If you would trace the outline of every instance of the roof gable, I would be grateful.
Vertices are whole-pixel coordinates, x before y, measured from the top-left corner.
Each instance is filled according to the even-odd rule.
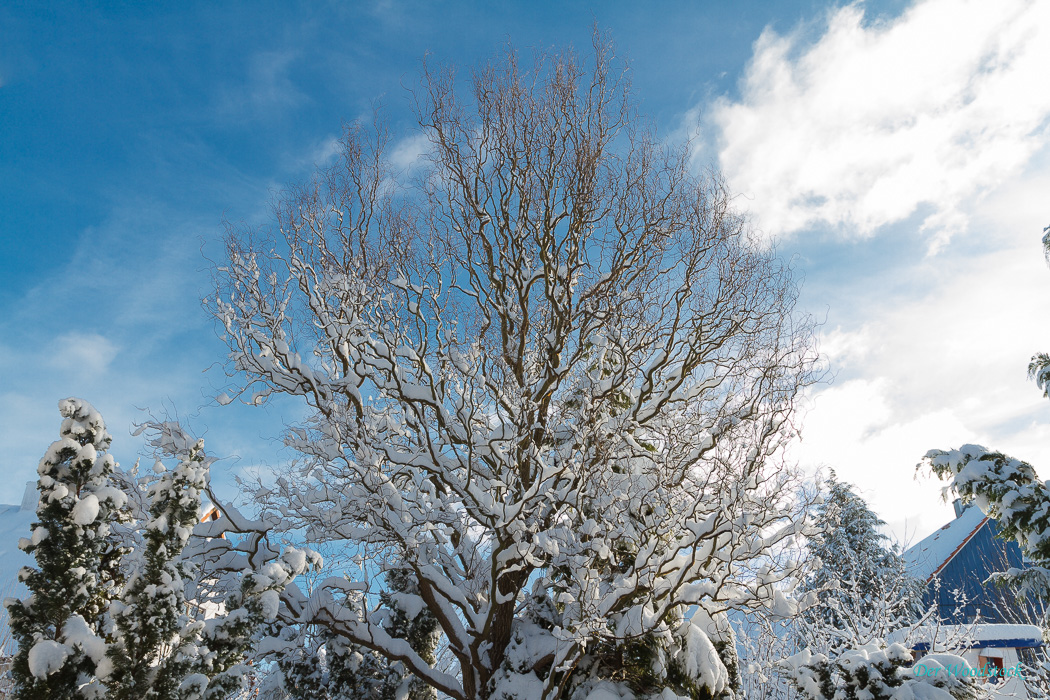
[[[929,583],[951,560],[988,522],[988,518],[977,507],[969,507],[961,515],[906,550],[903,555],[909,575]]]

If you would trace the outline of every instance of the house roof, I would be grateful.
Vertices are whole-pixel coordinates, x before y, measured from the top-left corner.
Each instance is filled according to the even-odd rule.
[[[9,596],[24,593],[25,589],[18,584],[16,591],[17,575],[21,568],[32,563],[31,557],[18,548],[19,539],[30,537],[32,524],[36,518],[36,499],[30,497],[27,485],[27,493],[22,505],[0,505],[0,593]],[[35,483],[34,481],[32,495],[36,496]]]
[[[936,646],[940,648],[950,647],[955,650],[961,650],[981,648],[1032,648],[1041,647],[1043,643],[1041,628],[1035,625],[1017,624],[977,624],[975,625],[941,625],[919,630],[904,629],[893,632],[887,637],[887,641],[905,643],[910,635],[913,640],[910,648],[920,651],[929,651],[933,639],[937,640]]]
[[[909,574],[921,580],[928,582],[942,570],[945,566],[986,523],[988,519],[979,508],[969,507],[959,516],[905,551],[903,556]]]
[[[32,524],[36,518],[35,507],[37,502],[33,498],[28,508],[17,505],[0,505],[0,598],[13,597],[25,598],[29,591],[17,578],[21,568],[32,564],[31,557],[18,548],[19,539],[30,536]],[[7,626],[7,611],[0,609],[0,637],[4,636]],[[14,641],[9,641],[8,649],[0,649],[0,655],[12,653]]]

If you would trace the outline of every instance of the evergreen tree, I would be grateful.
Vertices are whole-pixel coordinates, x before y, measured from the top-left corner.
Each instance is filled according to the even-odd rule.
[[[405,639],[416,653],[431,666],[435,665],[438,640],[438,623],[432,612],[428,610],[419,595],[418,582],[410,569],[398,567],[389,571],[386,576],[389,589],[381,594],[381,599],[389,613],[384,625],[391,637]],[[406,694],[398,693],[397,697],[407,700],[434,700],[437,696],[436,691],[407,671],[399,662],[395,669],[397,676],[404,680]]]
[[[151,504],[144,534],[145,545],[143,554],[134,560],[128,582],[120,600],[113,603],[112,612],[119,635],[108,653],[115,668],[107,684],[113,700],[177,700],[181,681],[194,667],[193,654],[186,647],[195,641],[201,629],[187,618],[184,577],[187,572],[187,564],[180,556],[194,527],[199,521],[207,467],[204,463],[203,441],[199,441],[170,473],[158,459],[154,469],[159,476],[150,489]]]
[[[221,548],[224,564],[238,564],[239,587],[211,619],[197,621],[190,615],[185,582],[191,554],[183,551],[199,521],[202,493],[207,487],[208,464],[201,441],[192,441],[175,424],[150,425],[161,433],[153,443],[181,460],[171,473],[158,460],[150,490],[149,518],[143,523],[124,513],[128,494],[114,484],[115,461],[106,453],[111,441],[100,414],[83,400],[69,399],[59,402],[63,420],[59,440],[52,444],[39,464],[39,504],[31,538],[21,540],[20,547],[35,557],[37,566],[24,568],[21,575],[32,595],[8,604],[12,633],[19,647],[13,663],[14,697],[23,700],[221,700],[241,691],[258,629],[277,618],[281,594],[307,566],[319,563],[315,554],[292,549],[273,550],[274,559],[257,567],[221,537],[223,526],[196,540],[205,549]],[[132,555],[111,527],[123,519],[128,537],[141,543],[140,554]],[[234,510],[229,511],[240,522],[247,522]]]
[[[852,489],[849,484],[839,481],[832,471],[826,496],[817,509],[817,521],[820,531],[809,543],[810,555],[820,563],[804,583],[803,590],[816,592],[817,604],[802,612],[798,626],[800,644],[814,651],[833,654],[883,638],[890,632],[905,627],[921,613],[922,583],[908,576],[897,545],[887,546],[887,538],[880,530],[885,524]]]
[[[118,550],[110,525],[127,499],[123,492],[113,486],[110,479],[116,463],[106,452],[112,440],[99,413],[87,402],[71,398],[58,403],[63,420],[58,441],[52,443],[38,466],[40,499],[31,538],[22,540],[19,547],[36,558],[36,567],[25,567],[19,575],[30,591],[28,599],[11,601],[8,607],[12,632],[19,646],[11,668],[15,683],[15,697],[21,700],[70,700],[97,696],[101,689],[99,680],[109,672],[105,641],[98,635],[108,600],[116,583],[112,563]]]
[[[313,560],[308,554],[288,547],[279,559],[263,566],[260,571],[247,573],[242,579],[240,589],[226,598],[224,614],[204,621],[198,648],[194,649],[192,672],[180,681],[179,696],[183,700],[224,700],[244,689],[246,679],[251,672],[249,660],[253,654],[259,630],[276,619],[280,602],[280,594]]]
[[[212,522],[193,539],[194,547],[186,547],[200,520],[203,493],[216,502],[207,487],[211,460],[203,453],[203,441],[193,439],[176,422],[149,423],[141,428],[154,432],[150,444],[164,456],[175,457],[179,463],[169,473],[159,459],[154,467],[155,479],[149,486],[149,518],[138,525],[144,545],[143,555],[124,563],[133,572],[119,599],[111,603],[111,614],[116,623],[116,636],[109,653],[116,666],[108,697],[117,700],[140,698],[154,700],[218,700],[231,697],[244,689],[260,630],[275,619],[280,605],[280,595],[303,570],[319,562],[315,554],[290,548],[274,551],[275,559],[259,566],[239,552],[262,544],[245,540],[233,546],[223,534],[233,524]],[[200,620],[211,599],[204,598],[199,585],[194,600],[186,599],[186,581],[191,571],[221,590],[231,585],[238,586]],[[232,578],[208,568],[201,573],[191,561],[214,562],[216,555],[227,565],[235,564],[239,572]],[[226,505],[224,512],[239,522],[244,517]]]

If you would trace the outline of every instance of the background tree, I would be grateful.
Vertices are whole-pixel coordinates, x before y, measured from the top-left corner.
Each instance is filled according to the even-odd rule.
[[[817,592],[815,604],[805,609],[796,622],[795,628],[800,648],[809,648],[812,652],[834,655],[848,648],[857,647],[882,639],[917,622],[926,610],[923,601],[924,585],[907,574],[905,563],[896,544],[887,546],[888,538],[880,530],[885,524],[853,490],[849,484],[839,481],[833,471],[827,482],[823,502],[816,508],[819,531],[809,542],[809,555],[819,562],[805,581],[801,590]]]
[[[193,528],[199,522],[207,469],[204,463],[203,441],[198,441],[171,472],[158,460],[154,468],[159,477],[150,488],[151,502],[144,534],[144,547],[129,565],[129,580],[119,600],[109,607],[116,629],[116,637],[108,652],[114,670],[105,681],[114,700],[160,699],[176,700],[182,680],[194,670],[195,654],[185,646],[196,643],[202,624],[192,625],[186,615],[185,578],[189,572],[181,555]]]
[[[267,697],[299,700],[430,700],[437,697],[435,690],[409,673],[401,662],[389,660],[372,650],[353,643],[325,629],[309,626],[304,628],[286,627],[282,632],[283,641],[289,642],[276,655],[277,677]],[[438,640],[436,619],[421,603],[413,574],[407,569],[388,572],[389,589],[380,594],[381,607],[376,616],[391,638],[407,641],[412,650],[431,666],[435,665]]]
[[[923,584],[907,575],[905,564],[897,546],[889,544],[881,529],[885,524],[849,484],[838,480],[833,470],[826,482],[813,486],[821,495],[820,503],[814,508],[816,532],[805,544],[802,552],[812,566],[796,592],[801,604],[799,614],[787,620],[753,615],[737,620],[746,696],[755,700],[797,697],[796,680],[783,661],[805,650],[832,665],[863,648],[884,649],[890,635],[911,642],[913,635],[925,635],[936,621],[936,608],[923,606]]]
[[[145,521],[134,524],[144,544],[141,555],[130,557],[124,562],[129,582],[109,606],[116,633],[108,652],[115,669],[106,680],[107,699],[143,697],[152,700],[226,700],[245,690],[261,631],[276,620],[280,593],[308,568],[320,564],[315,553],[287,547],[283,551],[253,538],[225,538],[246,522],[240,512],[216,498],[208,483],[212,458],[205,455],[203,441],[190,436],[178,423],[151,421],[138,428],[150,434],[149,444],[158,454],[153,477],[145,477],[150,502]],[[220,521],[200,522],[204,497],[224,514]],[[169,472],[160,458],[174,458],[178,465]],[[268,562],[257,556],[260,545],[266,547]]]
[[[810,323],[792,314],[796,292],[790,269],[753,239],[717,175],[692,175],[686,146],[663,146],[634,112],[625,70],[599,40],[589,68],[570,52],[541,56],[525,71],[514,54],[474,70],[464,95],[450,71],[426,69],[417,99],[419,123],[430,147],[414,187],[408,187],[383,154],[391,138],[382,126],[347,128],[340,163],[278,197],[273,232],[230,229],[210,308],[222,325],[235,391],[255,405],[278,393],[298,397],[310,408],[307,419],[289,428],[286,443],[303,455],[296,474],[256,492],[265,509],[256,536],[271,522],[320,542],[343,542],[362,556],[361,572],[324,580],[307,596],[291,586],[284,596],[283,623],[319,626],[404,667],[420,681],[455,699],[596,697],[611,686],[642,696],[668,692],[689,698],[732,695],[732,654],[717,652],[719,621],[732,609],[792,609],[776,586],[797,573],[795,560],[780,555],[784,545],[809,529],[780,456],[799,391],[815,377]],[[433,615],[451,665],[443,669],[386,628],[380,595],[393,590],[392,571],[411,571],[418,592],[398,596]]]

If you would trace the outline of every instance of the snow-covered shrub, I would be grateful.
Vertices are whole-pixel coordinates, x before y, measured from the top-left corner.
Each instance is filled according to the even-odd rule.
[[[903,644],[889,644],[879,639],[855,649],[843,650],[831,657],[805,650],[785,660],[783,664],[801,695],[809,700],[967,700],[983,696],[970,672],[970,667],[962,657],[946,654],[929,654],[913,665],[911,652]]]
[[[271,683],[277,686],[274,696],[300,700],[350,700],[356,698],[375,700],[430,700],[437,697],[435,691],[410,673],[402,662],[388,658],[365,646],[357,644],[322,627],[285,626],[275,638],[263,641],[267,657],[276,661],[277,673]],[[435,663],[438,640],[437,622],[419,597],[414,575],[407,569],[395,568],[387,572],[385,589],[378,596],[380,604],[371,617],[392,639],[405,641],[412,650],[431,665]],[[354,593],[349,593],[351,601],[358,596]]]

